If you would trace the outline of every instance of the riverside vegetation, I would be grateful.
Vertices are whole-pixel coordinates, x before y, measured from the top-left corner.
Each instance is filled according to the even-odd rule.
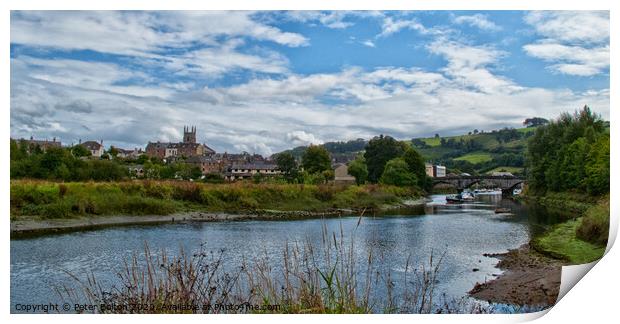
[[[544,126],[539,127],[529,140],[527,154],[528,176],[527,199],[552,208],[560,208],[566,212],[578,215],[577,218],[556,226],[544,235],[533,240],[532,245],[539,251],[577,264],[595,261],[603,255],[609,234],[610,137],[608,126],[586,106],[574,114],[563,114],[557,119]]]
[[[112,182],[75,182],[61,183],[38,180],[12,180],[10,189],[11,215],[13,221],[28,217],[34,217],[41,219],[84,217],[99,215],[164,215],[188,211],[237,212],[248,212],[264,210],[323,212],[336,208],[359,209],[375,209],[383,206],[396,204],[407,198],[420,197],[423,193],[416,188],[385,185],[340,186],[326,185],[237,183],[219,184],[194,183],[185,181],[162,181],[140,180]]]

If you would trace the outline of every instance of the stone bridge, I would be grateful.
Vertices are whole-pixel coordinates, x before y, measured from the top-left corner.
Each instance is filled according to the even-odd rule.
[[[485,184],[489,184],[497,188],[501,188],[504,194],[510,194],[514,188],[526,180],[515,176],[449,176],[447,177],[441,177],[433,178],[433,185],[442,184],[447,184],[453,186],[459,191],[466,189],[477,183],[484,181]]]

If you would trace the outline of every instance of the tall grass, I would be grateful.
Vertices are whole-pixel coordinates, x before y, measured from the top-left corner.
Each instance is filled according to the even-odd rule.
[[[69,183],[60,183],[26,180],[13,180],[11,184],[11,214],[15,217],[31,215],[46,218],[62,218],[93,215],[162,215],[189,210],[239,212],[262,210],[302,211],[323,211],[335,208],[377,208],[386,204],[394,204],[407,197],[416,197],[422,195],[416,189],[374,185],[358,186],[272,184],[235,183],[229,184],[208,184],[183,181],[128,181],[109,183],[83,182]]]
[[[307,242],[289,242],[284,245],[279,260],[271,260],[266,256],[250,259],[244,258],[240,264],[232,265],[226,264],[228,259],[224,250],[208,253],[204,243],[196,253],[189,254],[182,252],[170,258],[164,251],[154,255],[146,245],[142,258],[135,254],[126,262],[117,274],[118,284],[112,287],[103,287],[91,273],[84,279],[72,274],[79,287],[75,290],[67,288],[58,291],[63,298],[72,302],[115,306],[99,308],[97,312],[112,313],[314,313],[411,313],[457,312],[454,303],[436,301],[435,287],[442,259],[431,256],[428,263],[414,265],[409,259],[406,264],[400,290],[395,291],[395,282],[390,273],[384,273],[379,266],[383,260],[370,251],[364,259],[358,259],[355,255],[355,240],[345,241],[341,228],[340,233],[330,233],[324,228],[320,246],[315,246]],[[138,309],[131,305],[147,305]]]
[[[606,246],[609,237],[610,215],[609,194],[600,200],[598,204],[588,209],[583,217],[581,224],[577,227],[576,234],[578,238],[596,244]]]

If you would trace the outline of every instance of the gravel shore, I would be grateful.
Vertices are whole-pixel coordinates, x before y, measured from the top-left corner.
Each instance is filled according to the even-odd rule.
[[[562,262],[540,254],[532,249],[528,243],[516,249],[500,254],[489,254],[484,256],[500,258],[497,267],[505,271],[494,280],[483,283],[478,283],[469,293],[472,297],[490,302],[534,306],[549,306],[554,305],[557,299],[560,287]]]

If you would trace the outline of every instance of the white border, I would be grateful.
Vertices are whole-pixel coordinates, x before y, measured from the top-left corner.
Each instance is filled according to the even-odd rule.
[[[519,322],[539,318],[543,313],[520,315],[344,315],[337,316],[285,315],[241,316],[230,315],[204,316],[171,315],[122,317],[117,315],[100,316],[60,315],[10,315],[10,274],[9,207],[9,157],[8,139],[10,135],[10,70],[10,10],[59,9],[105,10],[120,9],[143,9],[160,10],[205,9],[218,10],[229,9],[266,10],[303,9],[348,10],[352,9],[411,10],[514,10],[537,9],[574,10],[611,10],[611,53],[616,53],[618,24],[617,1],[590,0],[586,1],[514,0],[472,0],[468,1],[458,0],[406,1],[402,0],[380,1],[360,0],[354,2],[335,0],[319,3],[308,0],[298,1],[267,0],[257,1],[228,0],[223,2],[201,4],[194,1],[141,0],[135,1],[108,0],[98,3],[74,0],[37,1],[4,2],[0,5],[2,9],[2,81],[3,107],[1,116],[5,141],[0,141],[2,174],[1,179],[2,200],[5,212],[2,219],[5,235],[0,252],[3,274],[0,283],[1,298],[0,303],[4,308],[4,323],[29,322],[68,323],[87,320],[94,323],[100,323],[117,320],[130,320],[144,323],[177,321],[190,322],[220,321],[264,323],[293,322],[310,323],[319,320],[335,320],[348,323],[364,321],[387,320],[391,322],[438,321],[451,323],[472,322]],[[617,317],[616,313],[619,284],[620,255],[617,248],[609,250],[607,254],[598,264],[568,267],[563,270],[563,294],[570,277],[579,279],[590,266],[595,266],[560,302],[541,318],[540,322],[598,322]],[[618,224],[618,174],[612,166],[611,205],[611,235],[615,240]],[[616,139],[620,138],[616,127],[617,119],[615,109],[610,109],[612,147],[611,152],[611,166],[620,165],[618,159],[618,145]],[[610,107],[614,107],[616,93],[618,69],[612,61],[610,72]]]

